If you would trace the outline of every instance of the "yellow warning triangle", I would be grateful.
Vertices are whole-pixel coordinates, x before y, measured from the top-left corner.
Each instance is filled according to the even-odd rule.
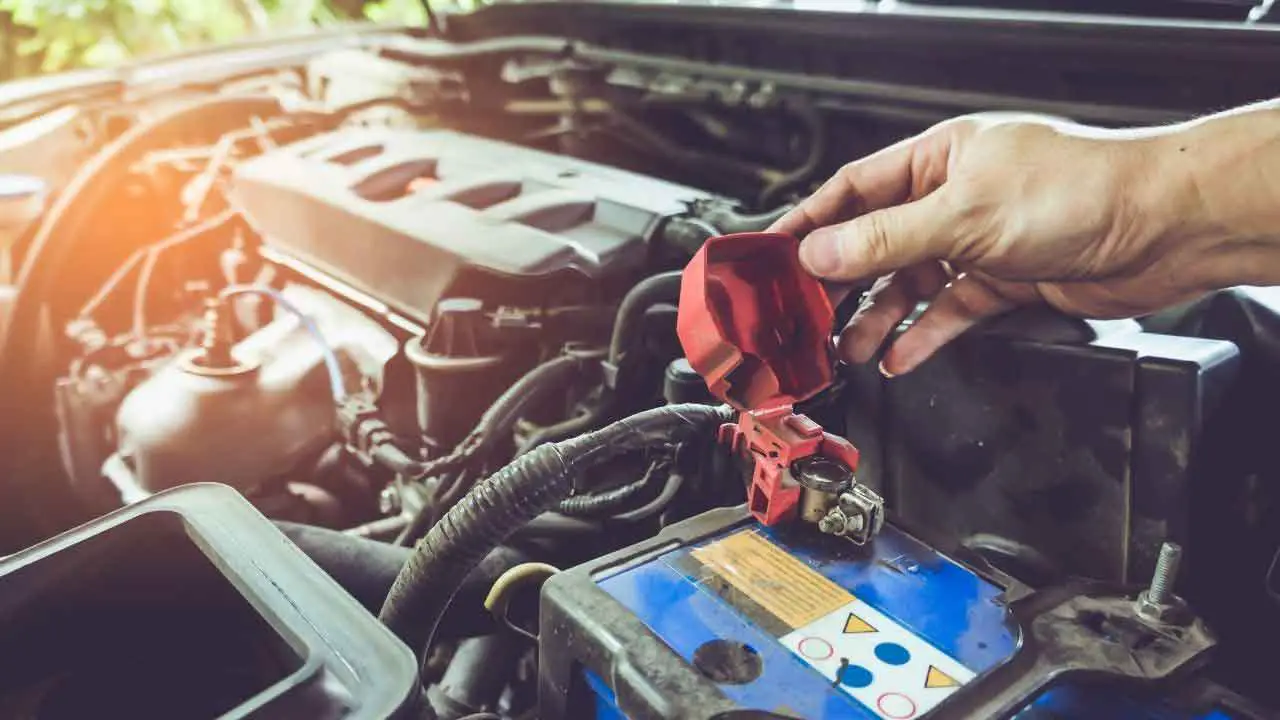
[[[872,633],[877,632],[877,629],[858,616],[851,612],[846,621],[843,632],[846,634],[853,634]]]
[[[959,684],[955,679],[933,666],[930,666],[927,673],[925,685],[926,688],[945,688],[958,686]]]

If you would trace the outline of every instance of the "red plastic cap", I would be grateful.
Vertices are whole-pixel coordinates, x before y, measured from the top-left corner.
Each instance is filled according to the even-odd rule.
[[[743,233],[710,238],[694,257],[683,272],[677,329],[686,357],[714,395],[740,410],[752,411],[792,405],[816,394],[831,385],[833,368],[831,334],[834,312],[820,282],[801,267],[798,254],[799,242],[791,235],[771,233]]]

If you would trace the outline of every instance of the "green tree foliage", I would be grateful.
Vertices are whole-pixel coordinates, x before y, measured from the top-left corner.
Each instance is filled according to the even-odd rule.
[[[49,72],[78,67],[111,65],[132,59],[259,35],[300,30],[359,18],[388,23],[421,23],[426,19],[420,0],[0,0],[0,78],[21,74],[24,70]]]

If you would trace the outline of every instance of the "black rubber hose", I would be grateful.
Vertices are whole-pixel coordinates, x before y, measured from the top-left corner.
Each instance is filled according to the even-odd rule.
[[[489,635],[468,638],[460,642],[440,682],[426,691],[437,720],[463,720],[480,712],[484,707],[497,707],[500,696],[510,680],[521,657],[519,636],[507,631]]]
[[[472,490],[431,529],[397,577],[379,615],[383,622],[409,645],[420,649],[420,657],[424,657],[442,616],[462,582],[480,560],[518,528],[557,505],[574,491],[574,480],[584,469],[627,452],[675,442],[728,421],[734,415],[729,408],[692,404],[659,407],[625,418],[587,435],[540,446],[513,461]]]
[[[516,455],[521,455],[538,446],[548,442],[555,442],[587,432],[600,423],[607,413],[603,406],[596,406],[584,413],[555,424],[541,428],[529,435],[517,450]]]
[[[410,549],[348,535],[338,531],[301,524],[277,521],[276,526],[314,562],[373,614],[379,612],[397,576],[412,553]],[[442,627],[441,637],[448,639],[492,633],[496,626],[491,614],[484,609],[483,602],[494,582],[509,569],[530,560],[524,552],[504,545],[492,550],[464,579],[446,616],[447,620]]]
[[[750,182],[759,183],[778,171],[773,168],[681,145],[665,136],[659,131],[643,121],[615,107],[608,112],[609,123],[599,128],[617,139],[645,151],[660,154],[673,163],[679,164],[702,177],[723,181],[726,176],[738,177]]]
[[[528,411],[529,407],[544,400],[548,391],[560,391],[577,376],[583,361],[578,357],[570,355],[561,355],[536,366],[508,388],[484,413],[471,434],[473,441],[487,444],[510,433],[518,419]]]
[[[516,530],[513,536],[521,538],[570,539],[598,535],[604,531],[604,526],[600,521],[569,516],[558,512],[546,512],[532,519]]]
[[[700,218],[691,216],[676,216],[669,219],[663,224],[658,236],[662,242],[687,253],[691,255],[697,252],[708,239],[722,233],[710,223]]]
[[[619,306],[609,348],[608,363],[616,365],[646,311],[657,303],[677,303],[679,299],[682,271],[677,270],[657,274],[649,277],[634,286],[626,295]]]
[[[402,465],[397,472],[418,476],[429,476],[454,470],[462,466],[471,458],[482,454],[499,438],[509,435],[517,421],[530,405],[543,399],[546,392],[560,390],[577,374],[581,361],[576,357],[564,355],[540,364],[523,376],[496,400],[483,415],[475,428],[450,455],[431,461],[406,467]],[[406,527],[396,539],[396,545],[408,545],[428,531],[433,523],[437,509],[433,503],[427,503],[415,513]]]
[[[752,215],[746,215],[726,206],[716,206],[706,208],[697,213],[698,217],[717,228],[721,234],[733,234],[747,232],[759,232],[765,230],[789,211],[793,206],[788,204],[763,213]]]
[[[339,531],[302,524],[277,521],[276,526],[309,557],[363,605],[372,612],[376,612],[398,574],[411,554],[409,549],[344,534]]]
[[[823,115],[809,103],[801,103],[794,108],[795,113],[805,126],[809,142],[809,148],[805,158],[801,164],[770,183],[761,192],[757,204],[761,207],[767,207],[787,191],[811,179],[821,166],[827,155],[827,130]]]
[[[373,459],[398,474],[414,476],[428,476],[451,471],[463,465],[467,459],[483,452],[498,438],[508,435],[519,418],[528,410],[529,406],[544,399],[545,392],[560,390],[577,374],[581,360],[573,356],[562,355],[536,366],[513,384],[490,405],[469,435],[448,455],[425,462],[417,461],[392,445],[384,444],[373,450]]]

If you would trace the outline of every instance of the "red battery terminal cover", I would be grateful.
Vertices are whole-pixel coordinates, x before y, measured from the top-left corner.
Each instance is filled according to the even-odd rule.
[[[795,519],[803,490],[789,474],[792,463],[815,454],[836,459],[856,471],[859,453],[847,440],[828,433],[806,416],[795,414],[792,407],[829,387],[833,380],[833,349],[831,335],[834,312],[821,283],[800,265],[797,240],[790,235],[773,233],[744,233],[713,237],[704,244],[683,272],[677,324],[678,335],[687,359],[714,395],[740,411],[737,423],[721,427],[721,439],[730,443],[735,451],[748,453],[754,465],[747,507],[766,526]]]

